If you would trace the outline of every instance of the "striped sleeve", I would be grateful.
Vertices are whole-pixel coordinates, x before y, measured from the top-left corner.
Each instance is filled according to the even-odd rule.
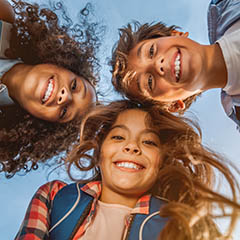
[[[50,216],[49,214],[51,209],[51,205],[54,198],[56,194],[60,189],[66,185],[64,182],[58,181],[52,181],[54,182],[49,182],[39,188],[33,197],[28,207],[26,214],[22,223],[20,229],[15,238],[15,240],[45,240],[49,239],[49,232],[48,232],[50,224]]]

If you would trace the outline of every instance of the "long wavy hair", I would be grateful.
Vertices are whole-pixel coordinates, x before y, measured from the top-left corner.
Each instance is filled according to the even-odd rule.
[[[98,167],[100,159],[101,145],[120,113],[129,109],[139,109],[148,113],[146,119],[146,124],[155,130],[158,134],[161,144],[161,151],[163,151],[163,165],[160,167],[157,181],[150,191],[155,196],[159,196],[166,199],[166,204],[160,210],[160,215],[170,219],[161,233],[160,239],[169,240],[176,239],[180,240],[215,239],[227,239],[231,234],[235,224],[240,206],[237,202],[237,194],[239,194],[239,186],[237,181],[223,159],[215,153],[201,144],[201,131],[197,124],[190,120],[182,117],[177,117],[163,110],[158,106],[153,104],[145,105],[125,100],[111,103],[105,106],[98,106],[87,114],[82,121],[80,131],[80,143],[74,146],[65,161],[69,176],[74,180],[84,183],[94,180],[101,180],[101,175]],[[213,209],[218,209],[222,211],[218,216],[226,216],[226,210],[228,206],[231,210],[228,216],[230,220],[228,231],[225,236],[219,232],[213,220],[215,218]],[[215,188],[216,180],[215,175],[224,177],[230,189],[230,193],[227,197],[219,193]],[[75,178],[76,168],[82,171],[87,171],[92,170],[95,174],[84,180]],[[72,169],[74,169],[75,174],[73,175]]]
[[[105,29],[97,23],[91,20],[93,9],[89,3],[79,12],[78,23],[74,24],[70,18],[61,2],[53,3],[47,7],[41,7],[37,4],[32,4],[22,1],[12,0],[12,4],[15,14],[15,21],[11,32],[10,47],[5,53],[9,58],[22,60],[26,64],[33,65],[45,63],[53,64],[71,71],[78,75],[83,77],[95,87],[99,78],[97,74],[100,66],[96,55]],[[20,170],[27,172],[32,169],[36,169],[39,162],[44,162],[60,153],[65,153],[71,145],[71,143],[77,140],[78,132],[78,121],[73,121],[65,124],[51,123],[38,119],[31,115],[23,109],[16,103],[15,106],[7,107],[1,107],[0,112],[0,172],[5,172],[6,177],[10,177]]]

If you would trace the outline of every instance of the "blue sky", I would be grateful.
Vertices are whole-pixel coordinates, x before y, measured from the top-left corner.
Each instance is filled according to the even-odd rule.
[[[117,39],[117,29],[132,20],[137,20],[143,23],[155,21],[162,21],[169,25],[175,24],[181,27],[183,31],[187,31],[190,33],[189,37],[203,44],[208,44],[207,27],[207,9],[209,0],[194,1],[190,0],[123,0],[119,1],[107,0],[91,0],[95,9],[95,16],[107,25],[106,35],[101,50],[102,71],[101,75],[102,79],[102,85],[109,86],[111,78],[107,64],[107,57],[110,57],[113,44]],[[25,213],[28,204],[32,196],[39,186],[50,180],[57,179],[68,180],[63,171],[57,171],[48,177],[48,167],[39,167],[39,170],[30,173],[25,176],[16,176],[9,180],[4,179],[4,175],[0,175],[0,190],[1,194],[0,201],[0,239],[12,239],[18,230]],[[240,133],[236,131],[236,127],[233,122],[226,117],[221,105],[220,100],[219,90],[212,90],[205,94],[192,106],[188,115],[198,120],[203,132],[203,140],[206,145],[223,154],[237,165],[238,163],[238,156],[240,156],[240,150],[239,145]],[[71,16],[75,16],[79,10],[88,1],[82,0],[65,0],[64,2],[68,9]],[[108,100],[119,97],[109,92]],[[224,228],[225,222],[221,220],[220,225],[220,229]],[[240,236],[240,231],[236,231],[234,239],[238,239],[237,236]],[[224,182],[221,186],[221,190],[225,192]]]

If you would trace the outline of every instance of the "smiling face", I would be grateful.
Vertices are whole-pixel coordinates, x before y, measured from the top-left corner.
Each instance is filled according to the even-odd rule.
[[[140,110],[134,109],[132,110],[127,110],[119,114],[116,121],[113,125],[110,131],[106,137],[101,147],[101,158],[100,165],[102,180],[103,193],[116,193],[122,195],[133,195],[137,197],[150,190],[156,181],[161,163],[162,163],[162,156],[160,140],[156,132],[145,124],[147,113]]]
[[[135,76],[130,82],[128,87],[130,92],[137,97],[137,96],[144,95],[158,101],[166,102],[170,102],[178,100],[183,100],[190,96],[201,92],[203,87],[203,80],[206,73],[206,68],[204,59],[205,55],[203,46],[188,38],[183,36],[170,36],[168,37],[163,37],[145,40],[137,44],[130,52],[128,56],[128,70],[136,72]]]
[[[41,64],[34,66],[22,80],[20,87],[14,97],[22,107],[36,117],[45,120],[55,122],[67,122],[82,115],[92,103],[96,101],[96,94],[93,86],[88,81],[65,69],[51,64]]]

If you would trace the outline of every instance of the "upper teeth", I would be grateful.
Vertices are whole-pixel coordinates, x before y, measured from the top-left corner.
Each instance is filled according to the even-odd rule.
[[[53,88],[53,79],[50,79],[48,85],[47,89],[44,96],[42,100],[43,103],[47,101],[49,98],[52,92]]]
[[[115,164],[119,167],[121,167],[133,169],[137,169],[137,170],[142,168],[138,165],[131,162],[120,162]]]
[[[181,70],[180,65],[180,55],[179,52],[175,60],[175,75],[177,79],[179,79],[180,73],[180,68]]]

